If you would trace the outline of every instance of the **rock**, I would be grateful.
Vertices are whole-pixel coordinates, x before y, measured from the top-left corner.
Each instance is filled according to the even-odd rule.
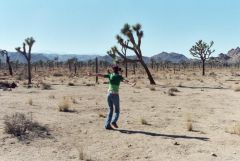
[[[211,156],[216,157],[218,156],[214,153],[211,153]]]
[[[178,145],[176,146],[181,145],[177,142],[174,142],[174,145]]]
[[[130,145],[129,143],[128,148],[132,147],[131,143]]]

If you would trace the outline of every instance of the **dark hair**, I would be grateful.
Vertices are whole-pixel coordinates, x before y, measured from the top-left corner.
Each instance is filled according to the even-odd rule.
[[[113,68],[112,66],[113,72],[118,74],[118,72],[122,69],[117,66],[113,66]]]

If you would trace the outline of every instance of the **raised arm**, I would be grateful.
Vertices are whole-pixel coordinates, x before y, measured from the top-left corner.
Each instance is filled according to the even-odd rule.
[[[132,83],[125,79],[122,81],[126,84],[133,86],[137,85],[136,84],[135,82]]]

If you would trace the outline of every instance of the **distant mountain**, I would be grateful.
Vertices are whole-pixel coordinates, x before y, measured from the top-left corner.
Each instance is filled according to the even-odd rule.
[[[96,59],[95,58],[100,56],[98,55],[85,55],[69,54],[62,55],[58,54],[44,54],[44,56],[45,56],[50,60],[55,60],[53,59],[58,58],[58,61],[67,61],[67,60],[72,58],[76,58],[80,61],[87,61],[92,59]]]
[[[86,55],[68,54],[63,55],[57,54],[53,54],[39,53],[36,53],[32,54],[32,62],[36,62],[41,60],[45,62],[49,60],[53,60],[57,58],[59,62],[60,61],[68,61],[66,60],[73,58],[77,58],[79,61],[83,61],[94,60],[97,56],[99,61],[106,61],[110,63],[114,62],[113,61],[111,57],[107,55],[103,56],[97,55]],[[151,63],[150,62],[151,59],[155,59],[158,62],[163,61],[167,61],[175,63],[178,63],[182,61],[188,61],[188,58],[181,54],[173,53],[162,52],[162,53],[155,55],[151,57],[147,57],[143,56],[143,60],[147,63]],[[26,63],[25,57],[16,52],[9,52],[11,62],[12,61],[18,61],[21,63]],[[128,56],[129,59],[136,59],[136,56]],[[5,59],[4,58],[0,56],[1,61],[5,61]]]
[[[16,52],[9,52],[10,60],[13,61],[19,61],[21,63],[26,63],[26,61],[23,55],[20,54]],[[36,62],[40,60],[45,61],[50,60],[44,55],[46,54],[32,54],[32,62]],[[0,57],[1,61],[5,61],[5,57],[4,59],[2,56]]]
[[[219,54],[218,57],[211,57],[211,61],[212,60],[226,64],[232,64],[239,63],[240,61],[240,49],[238,46],[236,49],[232,49],[227,52],[226,54],[222,53]]]
[[[189,59],[185,56],[182,54],[175,53],[173,52],[169,53],[165,52],[161,52],[163,53],[160,53],[151,57],[153,59],[157,61],[158,62],[164,61],[168,61],[174,63],[179,63],[184,61],[188,61]]]
[[[233,49],[229,50],[227,54],[225,54],[231,58],[227,61],[230,63],[239,63],[240,61],[240,48],[238,47],[235,49]]]
[[[238,46],[236,49],[232,49],[228,51],[227,55],[231,57],[238,56],[240,56],[240,49]]]
[[[86,61],[94,59],[97,57],[100,57],[99,61],[100,60],[105,60],[111,61],[111,59],[110,57],[108,58],[104,56],[103,57],[98,55],[86,55],[68,54],[63,55],[57,54],[51,54],[39,53],[36,53],[32,54],[32,62],[36,62],[41,60],[45,62],[49,60],[55,60],[53,59],[58,58],[58,61],[67,61],[67,60],[72,58],[76,58],[80,61]],[[26,63],[24,56],[16,52],[9,52],[11,62],[12,61],[19,61],[21,63]],[[1,61],[5,61],[5,60],[1,55],[0,57]]]

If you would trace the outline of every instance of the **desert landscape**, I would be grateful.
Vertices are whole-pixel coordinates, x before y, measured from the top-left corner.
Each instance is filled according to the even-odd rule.
[[[1,91],[0,100],[1,105],[0,120],[0,155],[2,161],[16,160],[20,161],[43,160],[48,161],[86,160],[102,160],[106,161],[117,160],[183,160],[240,160],[238,142],[240,133],[239,106],[239,72],[235,69],[209,69],[206,76],[202,77],[198,69],[194,70],[173,72],[173,70],[153,72],[153,76],[157,83],[156,85],[149,85],[145,75],[140,72],[135,75],[130,74],[129,80],[137,84],[133,87],[123,84],[120,88],[121,110],[119,125],[119,129],[109,131],[104,129],[104,121],[108,110],[106,99],[108,85],[106,79],[99,79],[99,84],[95,84],[95,78],[84,76],[86,75],[72,76],[64,75],[59,77],[53,76],[55,74],[38,72],[45,75],[35,74],[33,81],[36,86],[28,88],[25,80],[18,80],[1,74],[1,79],[17,82],[18,87],[9,91]],[[4,121],[5,115],[12,116],[15,112],[22,113],[46,128],[48,130],[26,138],[15,137],[6,133]],[[69,108],[66,112],[58,111],[63,104]]]
[[[150,0],[146,1],[132,0],[30,0],[5,0],[0,3],[0,153],[0,161],[240,161],[240,40],[239,1],[235,0],[203,0],[199,1],[181,0]]]

